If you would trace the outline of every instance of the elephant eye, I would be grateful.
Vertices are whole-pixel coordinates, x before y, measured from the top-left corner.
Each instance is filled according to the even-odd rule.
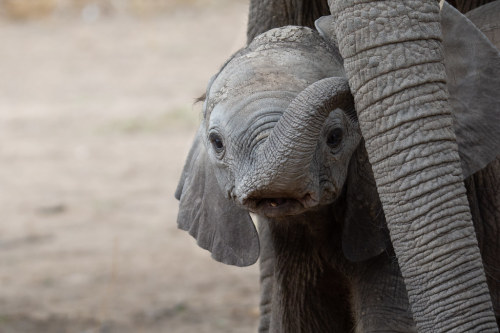
[[[220,155],[221,154],[224,152],[224,144],[221,135],[217,133],[212,132],[209,136],[209,139],[215,152]]]
[[[335,149],[333,148],[338,148],[342,141],[343,137],[343,130],[340,128],[335,128],[329,132],[327,138],[327,143],[330,148]]]

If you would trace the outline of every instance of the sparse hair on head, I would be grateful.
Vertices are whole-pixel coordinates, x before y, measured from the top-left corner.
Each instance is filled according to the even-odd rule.
[[[204,94],[196,98],[195,97],[194,104],[196,104],[201,102],[203,103],[206,99],[207,95],[205,92]]]

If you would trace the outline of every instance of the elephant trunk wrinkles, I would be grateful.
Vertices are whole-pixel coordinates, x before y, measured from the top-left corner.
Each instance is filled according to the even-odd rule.
[[[315,82],[301,92],[291,103],[285,111],[264,144],[259,147],[259,155],[252,168],[252,172],[246,176],[242,183],[240,190],[243,200],[264,191],[268,194],[275,192],[282,195],[284,190],[291,195],[303,196],[306,189],[304,184],[310,184],[308,169],[312,160],[323,125],[330,112],[337,108],[352,110],[354,104],[346,78],[332,77]],[[305,204],[315,204],[317,198],[307,198]],[[298,188],[292,188],[291,184],[297,184]],[[286,170],[281,169],[285,166]]]
[[[330,8],[336,20],[336,32],[347,75],[353,92],[360,125],[384,210],[391,238],[406,285],[413,315],[419,332],[469,332],[484,331],[493,332],[497,329],[466,195],[449,105],[441,42],[441,31],[439,17],[439,5],[437,1],[398,1],[372,2],[364,0],[330,0]]]

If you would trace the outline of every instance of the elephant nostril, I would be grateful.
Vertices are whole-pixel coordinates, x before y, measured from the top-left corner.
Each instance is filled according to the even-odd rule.
[[[310,208],[318,205],[319,203],[319,201],[316,194],[312,193],[307,193],[299,200],[304,207],[305,208]]]

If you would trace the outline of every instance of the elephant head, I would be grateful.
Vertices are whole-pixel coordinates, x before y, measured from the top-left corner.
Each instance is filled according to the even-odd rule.
[[[225,263],[240,265],[251,265],[258,257],[259,247],[257,235],[248,213],[250,211],[274,217],[291,214],[298,214],[319,204],[330,203],[336,198],[342,188],[350,157],[360,139],[359,130],[355,122],[353,103],[338,52],[322,39],[317,32],[305,27],[287,27],[272,30],[257,37],[249,46],[235,54],[209,83],[203,108],[203,118],[175,195],[180,201],[178,221],[180,228],[187,230],[197,239],[200,246],[211,251],[214,258]],[[310,163],[314,158],[323,163]]]

